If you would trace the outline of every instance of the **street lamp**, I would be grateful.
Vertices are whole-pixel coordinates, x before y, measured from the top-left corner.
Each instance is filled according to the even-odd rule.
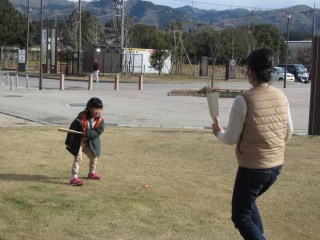
[[[289,13],[285,15],[287,16],[286,17],[288,21],[287,26],[287,49],[286,54],[285,69],[284,84],[284,88],[286,88],[287,72],[287,64],[288,54],[288,50],[289,46],[288,48],[289,34],[289,24],[291,16],[291,14]]]

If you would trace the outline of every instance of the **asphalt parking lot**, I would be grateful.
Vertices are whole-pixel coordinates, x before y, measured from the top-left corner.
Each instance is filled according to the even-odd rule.
[[[11,91],[10,80],[7,85],[6,71],[0,71],[0,96],[1,100],[0,111],[0,126],[53,125],[69,125],[79,112],[83,110],[87,101],[92,97],[98,97],[104,102],[104,109],[102,115],[108,125],[113,126],[144,127],[197,128],[210,128],[212,122],[208,109],[206,97],[174,96],[167,95],[174,89],[199,89],[209,85],[209,81],[190,83],[144,83],[143,90],[139,90],[138,83],[122,83],[120,78],[119,90],[114,90],[114,83],[110,82],[93,83],[93,90],[88,90],[88,81],[66,81],[65,90],[60,91],[60,80],[43,78],[43,89],[39,91],[39,77],[28,77],[29,86],[27,90],[25,76],[18,77],[18,88],[15,79]],[[310,84],[287,82],[286,88],[283,88],[283,82],[273,81],[273,85],[282,89],[289,100],[295,133],[307,133],[308,129],[310,97]],[[223,126],[227,126],[230,111],[234,98],[220,98],[220,120]],[[239,83],[235,82],[219,81],[216,87],[228,89],[249,89],[250,85],[244,82]]]

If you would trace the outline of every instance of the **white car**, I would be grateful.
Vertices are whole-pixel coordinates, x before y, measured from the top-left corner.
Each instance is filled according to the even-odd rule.
[[[281,81],[279,80],[284,80],[285,73],[285,69],[281,67],[275,67],[274,66],[273,71],[271,75],[272,75],[272,80],[276,80]],[[295,79],[294,75],[288,72],[287,73],[287,81],[295,81]]]

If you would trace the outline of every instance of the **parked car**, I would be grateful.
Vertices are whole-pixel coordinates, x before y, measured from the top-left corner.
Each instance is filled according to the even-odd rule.
[[[308,83],[309,81],[309,74],[306,69],[302,64],[287,64],[287,71],[293,74],[296,80],[296,81],[301,82]],[[282,67],[285,68],[285,64],[279,64],[278,67]]]
[[[275,67],[274,66],[273,71],[271,75],[272,75],[272,80],[277,80],[279,81],[284,80],[285,73],[285,69],[281,67]],[[287,73],[287,81],[295,81],[295,79],[294,75],[288,72]]]
[[[312,75],[312,69],[310,65],[308,66],[306,66],[307,71],[309,74],[309,81],[311,81]]]
[[[311,81],[312,75],[312,70],[310,68],[309,75],[309,81]]]

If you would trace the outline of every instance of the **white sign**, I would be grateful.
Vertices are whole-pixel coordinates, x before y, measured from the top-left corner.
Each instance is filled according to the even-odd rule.
[[[46,64],[47,54],[47,29],[42,29],[42,57],[41,55],[42,59],[42,64]]]
[[[55,29],[51,29],[51,42],[50,46],[51,52],[51,60],[50,58],[51,65],[55,65],[55,61],[56,45],[55,47],[56,43],[56,31]]]
[[[25,63],[25,50],[18,50],[18,63]]]

